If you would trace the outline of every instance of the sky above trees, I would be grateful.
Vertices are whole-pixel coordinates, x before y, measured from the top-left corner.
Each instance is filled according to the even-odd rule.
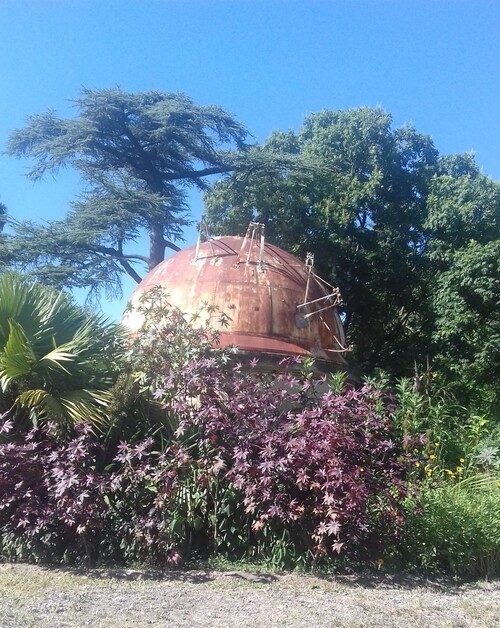
[[[379,105],[392,114],[395,127],[412,122],[420,133],[430,134],[441,155],[472,150],[484,174],[499,179],[500,109],[500,57],[496,42],[500,26],[500,4],[496,1],[389,0],[345,2],[338,1],[218,0],[81,0],[3,0],[0,4],[0,78],[3,96],[0,100],[0,147],[4,151],[9,132],[24,125],[27,116],[52,108],[65,117],[72,114],[71,100],[79,97],[81,87],[100,88],[118,86],[127,91],[158,90],[187,93],[197,104],[217,104],[232,113],[261,142],[274,130],[298,129],[306,115],[320,110]],[[0,155],[0,200],[16,219],[52,219],[62,216],[79,189],[77,176],[71,172],[34,184],[24,177],[28,163]],[[200,218],[202,199],[194,193],[191,199],[193,218]],[[119,316],[123,302],[102,305],[112,316]],[[195,229],[186,231],[186,246],[195,242]]]

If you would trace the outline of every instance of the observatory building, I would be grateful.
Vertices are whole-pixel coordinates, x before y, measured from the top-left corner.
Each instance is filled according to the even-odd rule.
[[[131,298],[132,307],[136,306],[140,297],[154,287],[160,286],[168,296],[169,302],[187,314],[196,313],[204,305],[214,306],[229,317],[229,325],[219,329],[221,346],[236,345],[243,356],[257,356],[261,364],[271,367],[285,356],[313,357],[321,363],[321,368],[330,371],[346,369],[347,365],[344,356],[347,350],[341,321],[336,308],[340,299],[339,291],[315,274],[311,254],[304,262],[281,249],[265,242],[263,225],[251,222],[245,238],[226,236],[208,239],[202,243],[200,236],[197,245],[175,253],[152,270],[137,287]],[[139,315],[133,311],[125,316],[124,324],[133,329],[138,329],[141,323]]]

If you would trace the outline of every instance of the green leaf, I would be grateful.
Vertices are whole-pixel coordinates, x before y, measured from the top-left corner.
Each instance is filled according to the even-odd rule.
[[[21,325],[11,319],[9,321],[9,333],[6,342],[0,355],[0,380],[3,390],[6,391],[10,383],[16,378],[29,375],[36,360],[32,347]]]

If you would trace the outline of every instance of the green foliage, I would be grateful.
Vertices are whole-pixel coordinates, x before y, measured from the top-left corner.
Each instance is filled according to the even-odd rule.
[[[427,393],[416,390],[414,382],[408,379],[403,379],[396,383],[394,391],[395,408],[393,418],[395,427],[403,437],[410,443],[422,435],[426,436],[419,449],[419,454],[438,457],[441,465],[454,467],[460,458],[474,455],[478,447],[488,430],[488,421],[483,417],[460,405],[449,390],[435,387]]]
[[[25,128],[13,131],[7,148],[11,155],[30,158],[35,162],[28,176],[35,181],[68,165],[80,174],[85,187],[80,199],[74,202],[66,218],[43,226],[28,222],[17,225],[17,236],[13,241],[17,261],[54,285],[108,287],[118,288],[121,275],[126,272],[137,280],[141,279],[134,266],[138,263],[151,268],[163,260],[165,247],[176,248],[175,241],[180,239],[187,220],[186,198],[189,187],[204,187],[203,177],[228,171],[231,167],[232,146],[243,149],[246,130],[219,106],[198,106],[184,94],[158,92],[128,93],[117,88],[100,90],[84,89],[80,98],[74,101],[78,117],[63,120],[52,111],[30,117]],[[150,235],[150,254],[131,253],[126,247],[145,232]]]
[[[470,163],[468,171],[464,174],[451,165],[451,157],[446,161],[440,160],[441,165],[446,164],[444,173],[434,176],[431,182],[427,206],[426,228],[432,232],[431,257],[446,261],[447,255],[467,246],[472,241],[484,244],[498,239],[500,224],[500,185],[477,171],[473,170],[474,162]],[[461,155],[453,157],[458,160]]]
[[[436,487],[423,485],[416,497],[408,503],[409,516],[404,546],[404,554],[409,563],[420,568],[431,569],[441,569],[454,575],[472,577],[492,577],[500,574],[500,487],[499,476],[473,476],[470,481],[464,481],[454,485],[449,483]]]
[[[497,383],[500,373],[500,184],[480,174],[470,155],[468,159],[456,157],[441,162],[442,173],[431,181],[426,227],[432,231],[433,236],[429,246],[429,257],[438,271],[433,284],[433,293],[430,300],[433,322],[432,340],[435,364],[441,380],[449,383],[464,402],[492,416],[500,416],[498,412],[500,401]]]
[[[413,469],[408,478],[412,487],[412,496],[406,503],[408,517],[400,549],[405,564],[421,569],[442,570],[454,575],[472,577],[489,577],[500,572],[500,476],[492,422],[460,405],[450,390],[437,388],[430,373],[425,373],[417,383],[427,391],[415,390],[415,382],[403,379],[396,384],[394,392],[394,425],[406,447],[414,456]]]
[[[0,382],[2,401],[5,410],[12,406],[19,422],[28,418],[34,423],[43,418],[65,425],[81,421],[98,423],[104,420],[108,391],[118,364],[119,336],[114,327],[104,322],[102,318],[91,316],[72,303],[68,295],[56,292],[39,284],[32,283],[14,273],[6,273],[0,279]]]
[[[500,393],[497,383],[500,376],[500,239],[482,245],[474,241],[453,253],[449,262],[449,267],[436,280],[436,290],[432,302],[435,318],[434,345],[436,349],[436,366],[442,377],[451,382],[462,399],[489,414],[499,416]]]

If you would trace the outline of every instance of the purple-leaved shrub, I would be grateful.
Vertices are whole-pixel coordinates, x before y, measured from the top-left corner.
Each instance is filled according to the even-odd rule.
[[[104,525],[103,477],[96,471],[96,462],[100,447],[88,426],[79,425],[73,437],[59,438],[53,424],[20,433],[8,434],[13,426],[5,419],[0,425],[0,434],[4,434],[4,442],[0,442],[0,542],[5,555],[41,560],[58,561],[65,557],[70,559],[72,554],[83,555],[90,561],[97,553],[95,537],[99,535]]]
[[[348,386],[336,394],[323,383],[289,372],[294,360],[283,361],[285,372],[272,377],[260,374],[255,370],[246,373],[237,365],[229,375],[203,359],[198,365],[191,364],[185,378],[191,382],[190,391],[170,404],[179,418],[178,438],[194,433],[198,434],[196,459],[203,472],[198,479],[207,489],[220,530],[229,529],[223,517],[230,515],[240,530],[240,538],[246,542],[245,551],[264,558],[274,551],[277,541],[283,559],[287,554],[292,560],[315,561],[334,553],[368,551],[378,556],[398,539],[404,520],[401,502],[406,495],[405,475],[409,459],[395,441],[390,419],[382,401],[382,393],[366,385],[358,390]],[[218,530],[213,530],[215,544],[223,548],[227,541]]]

